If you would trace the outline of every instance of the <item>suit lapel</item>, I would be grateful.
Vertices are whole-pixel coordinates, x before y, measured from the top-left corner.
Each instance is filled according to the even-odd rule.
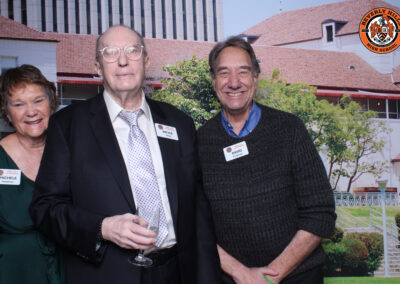
[[[159,144],[162,157],[163,160],[164,172],[166,183],[166,187],[171,210],[171,212],[175,228],[177,230],[178,202],[178,195],[177,172],[177,168],[178,168],[176,164],[179,160],[180,155],[179,152],[179,141],[158,137],[157,137]],[[152,114],[153,122],[170,126],[174,126],[169,123],[167,118],[162,109],[157,103],[151,100],[147,99]]]
[[[104,156],[109,165],[111,171],[114,176],[119,188],[126,199],[133,213],[136,211],[129,181],[128,175],[121,151],[113,128],[109,116],[102,94],[96,97],[92,102],[90,109],[92,116],[90,123],[94,136],[96,137],[97,141],[101,148]]]

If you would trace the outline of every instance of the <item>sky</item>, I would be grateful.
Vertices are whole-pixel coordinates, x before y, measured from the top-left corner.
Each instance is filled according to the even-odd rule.
[[[226,38],[230,36],[239,34],[249,28],[274,15],[279,13],[281,10],[286,11],[320,5],[344,1],[342,0],[223,0],[223,15],[224,37]],[[386,2],[396,6],[400,6],[400,0],[383,0]]]

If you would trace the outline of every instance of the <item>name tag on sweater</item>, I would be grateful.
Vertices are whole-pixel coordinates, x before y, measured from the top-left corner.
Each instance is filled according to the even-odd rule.
[[[21,170],[11,169],[0,169],[0,185],[20,185],[21,175]]]
[[[241,142],[224,148],[223,149],[224,155],[227,162],[241,157],[245,156],[249,154],[246,142],[244,141]]]
[[[158,137],[161,137],[174,140],[179,140],[178,137],[177,131],[175,127],[155,123],[155,127],[156,131]]]

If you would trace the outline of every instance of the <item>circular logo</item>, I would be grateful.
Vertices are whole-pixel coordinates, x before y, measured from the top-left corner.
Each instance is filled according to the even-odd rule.
[[[230,153],[232,150],[231,146],[230,148],[229,146],[226,150],[227,153]]]
[[[377,8],[372,10],[365,14],[360,23],[359,32],[360,38],[365,47],[374,52],[382,54],[391,52],[398,48],[400,44],[400,38],[399,34],[400,30],[400,16],[394,11],[390,9],[384,8]]]
[[[1,177],[4,173],[4,171],[0,169],[0,175]]]
[[[158,127],[158,128],[162,130],[163,128],[163,126],[159,124]]]

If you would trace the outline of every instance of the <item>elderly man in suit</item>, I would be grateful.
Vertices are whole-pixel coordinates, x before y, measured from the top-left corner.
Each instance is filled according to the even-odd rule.
[[[214,283],[219,283],[219,263],[209,206],[202,192],[196,150],[195,128],[191,119],[170,105],[148,99],[141,90],[149,60],[143,38],[136,32],[125,26],[113,26],[99,37],[96,46],[96,70],[103,81],[104,92],[89,100],[63,109],[52,117],[49,124],[48,137],[36,183],[34,198],[30,210],[39,229],[46,235],[66,248],[67,283]],[[140,208],[140,215],[151,216],[152,208],[159,206],[160,218],[158,235],[146,228],[147,222],[136,214],[136,208]],[[137,254],[138,250],[145,250],[154,263],[149,267],[138,267],[127,261]]]

